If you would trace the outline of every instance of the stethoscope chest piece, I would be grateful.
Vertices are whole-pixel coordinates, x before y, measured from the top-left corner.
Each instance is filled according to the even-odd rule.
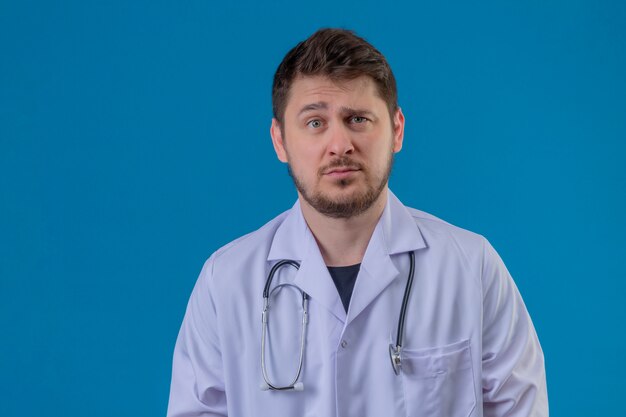
[[[389,346],[389,352],[392,366],[395,374],[398,375],[400,374],[401,366],[401,347],[399,346],[395,346],[391,343]]]

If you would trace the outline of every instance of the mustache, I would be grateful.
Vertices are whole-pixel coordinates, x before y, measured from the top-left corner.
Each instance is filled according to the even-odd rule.
[[[351,158],[343,156],[333,160],[328,164],[320,168],[318,174],[323,175],[335,169],[340,168],[344,168],[352,170],[364,170],[364,166],[358,162],[352,160]]]

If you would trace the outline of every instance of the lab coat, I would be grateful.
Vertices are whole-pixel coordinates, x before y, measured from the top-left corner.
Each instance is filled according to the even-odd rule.
[[[368,244],[346,313],[315,240],[304,219],[299,203],[261,228],[221,248],[206,261],[192,293],[175,347],[168,417],[196,416],[267,417],[357,417],[408,416],[412,417],[549,416],[543,354],[528,312],[503,262],[484,237],[461,229],[423,212],[406,207],[389,191],[387,204]],[[292,283],[310,295],[305,357],[301,378],[304,391],[261,391],[263,379],[260,362],[262,295],[270,267],[283,258],[302,262],[299,271],[289,266],[280,269],[272,284]],[[281,286],[271,298],[266,365],[272,384],[288,385],[296,374],[299,358],[302,304],[299,292],[291,286]],[[415,252],[415,276],[406,318],[402,370],[398,376],[393,373],[388,346],[395,343],[398,319],[409,270],[409,250]]]

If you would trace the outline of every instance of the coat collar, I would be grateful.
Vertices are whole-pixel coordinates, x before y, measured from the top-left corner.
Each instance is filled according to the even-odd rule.
[[[369,242],[354,289],[347,318],[335,286],[323,260],[317,243],[303,216],[299,202],[295,203],[290,212],[275,233],[267,260],[272,261],[288,259],[302,262],[293,282],[342,321],[350,321],[366,308],[393,280],[401,275],[389,256],[426,248],[427,246],[417,224],[408,210],[389,189],[388,198],[385,208]]]

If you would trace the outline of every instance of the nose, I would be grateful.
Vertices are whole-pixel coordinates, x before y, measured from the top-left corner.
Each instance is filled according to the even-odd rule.
[[[331,155],[336,156],[340,156],[347,155],[351,154],[354,150],[353,140],[352,139],[351,134],[348,129],[340,124],[336,124],[334,127],[328,130],[329,138],[328,147],[328,151]]]

